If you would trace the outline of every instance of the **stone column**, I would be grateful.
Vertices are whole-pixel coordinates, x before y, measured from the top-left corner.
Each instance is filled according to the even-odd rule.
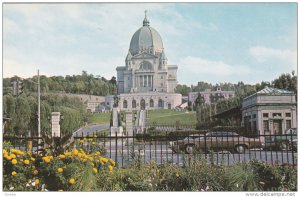
[[[135,83],[136,85],[135,80],[135,74],[133,70],[132,73],[132,87],[134,90],[135,87]]]
[[[51,131],[53,132],[51,132],[53,137],[60,137],[60,112],[52,112],[51,115]]]
[[[148,75],[146,75],[146,86],[147,88],[149,84],[148,83]]]

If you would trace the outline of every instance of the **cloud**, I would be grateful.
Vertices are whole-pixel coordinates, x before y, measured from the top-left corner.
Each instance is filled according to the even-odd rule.
[[[196,57],[188,56],[181,59],[180,58],[179,65],[179,73],[178,71],[179,78],[183,79],[183,81],[188,80],[192,80],[194,84],[195,83],[199,81],[204,80],[215,83],[224,80],[224,79],[229,77],[236,78],[240,77],[241,78],[251,73],[252,73],[251,69],[248,67],[244,65],[232,65],[225,63],[222,61],[215,61],[204,59],[200,57]]]
[[[249,50],[250,55],[255,58],[255,60],[261,63],[264,63],[270,61],[279,60],[284,61],[289,64],[292,64],[292,66],[296,66],[297,64],[297,53],[296,51],[288,50],[275,49],[262,46],[254,46],[256,47],[251,47]]]

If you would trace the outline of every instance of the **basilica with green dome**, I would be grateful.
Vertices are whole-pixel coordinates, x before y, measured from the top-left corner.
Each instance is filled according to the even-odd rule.
[[[131,38],[130,45],[125,61],[125,66],[120,66],[116,68],[117,72],[117,87],[119,98],[120,96],[119,105],[119,109],[173,109],[181,104],[182,95],[174,93],[174,91],[177,85],[177,65],[168,65],[168,60],[165,53],[161,36],[159,34],[154,28],[150,27],[150,23],[145,12],[145,17],[143,21],[143,26],[136,31]],[[112,96],[107,98],[107,103],[111,105]]]

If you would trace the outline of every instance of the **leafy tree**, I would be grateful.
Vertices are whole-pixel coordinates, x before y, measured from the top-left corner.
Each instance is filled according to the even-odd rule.
[[[191,88],[186,85],[180,85],[180,84],[176,86],[175,91],[177,93],[179,93],[183,95],[184,96],[188,96],[188,93],[191,92]]]
[[[30,106],[27,99],[23,96],[19,96],[16,100],[15,111],[15,122],[16,122],[15,126],[15,130],[16,134],[20,135],[24,135],[27,134],[28,125],[30,121],[30,117],[31,111]]]

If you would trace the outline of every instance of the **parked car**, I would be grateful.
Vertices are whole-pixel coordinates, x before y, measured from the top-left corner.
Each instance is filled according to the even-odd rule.
[[[244,153],[246,149],[258,148],[262,148],[263,146],[259,139],[255,138],[249,138],[241,136],[234,132],[225,132],[220,131],[216,132],[209,132],[205,135],[201,135],[195,138],[190,136],[185,138],[186,139],[170,142],[169,147],[175,152],[183,151],[189,154],[194,152],[198,150],[199,151],[205,152],[209,150],[218,151],[223,150],[234,151],[240,153]]]
[[[265,149],[278,150],[297,150],[297,128],[289,128],[282,134],[278,135],[274,135],[266,136],[265,139]]]

